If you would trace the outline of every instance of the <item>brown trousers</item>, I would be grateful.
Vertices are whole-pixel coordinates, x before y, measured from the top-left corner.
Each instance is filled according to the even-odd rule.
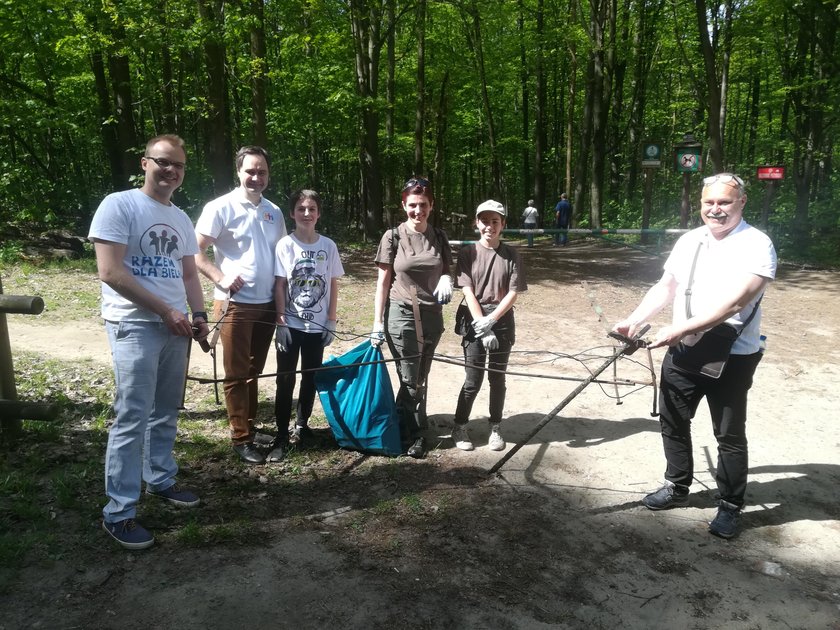
[[[264,367],[275,329],[275,306],[273,301],[261,304],[244,304],[231,301],[222,324],[220,336],[223,349],[223,365],[225,373],[224,394],[230,424],[231,438],[235,445],[252,441],[252,425],[257,413],[258,399],[258,378]],[[216,319],[220,319],[223,302],[217,300],[213,303]]]

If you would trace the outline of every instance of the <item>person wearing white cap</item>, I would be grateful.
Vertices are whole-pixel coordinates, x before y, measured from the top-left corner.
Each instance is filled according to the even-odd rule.
[[[493,200],[487,200],[478,206],[476,213],[476,225],[480,235],[478,243],[463,246],[459,252],[456,279],[465,295],[456,315],[456,332],[461,335],[465,361],[465,381],[459,394],[452,433],[453,441],[460,450],[470,450],[474,448],[467,430],[467,425],[473,404],[483,382],[485,367],[490,370],[488,378],[490,386],[489,414],[490,430],[488,445],[491,450],[503,450],[506,445],[499,430],[503,415],[506,389],[505,374],[511,349],[515,342],[514,304],[519,294],[527,290],[524,268],[518,251],[502,242],[500,238],[506,222],[506,211],[502,204]]]

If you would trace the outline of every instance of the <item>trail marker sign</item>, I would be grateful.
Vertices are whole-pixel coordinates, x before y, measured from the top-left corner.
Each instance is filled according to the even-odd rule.
[[[784,179],[785,170],[785,166],[759,166],[757,169],[757,180],[770,180],[772,181]]]

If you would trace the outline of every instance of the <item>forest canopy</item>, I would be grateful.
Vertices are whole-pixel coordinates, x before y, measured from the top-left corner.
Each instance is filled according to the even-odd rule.
[[[188,172],[175,201],[194,216],[206,201],[234,186],[233,154],[241,144],[266,146],[273,158],[270,198],[282,205],[290,191],[304,185],[322,192],[331,228],[355,238],[373,238],[397,215],[401,183],[411,175],[425,175],[435,184],[437,219],[446,223],[491,196],[505,204],[516,218],[530,198],[548,220],[561,192],[567,192],[574,206],[574,224],[587,227],[679,227],[688,219],[679,210],[685,180],[695,209],[702,176],[721,171],[739,172],[748,182],[748,221],[767,229],[786,256],[836,262],[840,239],[833,154],[840,104],[840,52],[838,3],[818,0],[588,0],[191,0],[29,0],[0,0],[0,220],[6,225],[84,230],[103,195],[139,184],[139,160],[147,137],[176,132],[187,142]],[[674,169],[675,153],[688,134],[699,144],[700,170],[686,176]],[[775,184],[756,179],[759,165],[784,166],[786,176]],[[662,148],[660,168],[643,169],[643,148],[652,143]]]

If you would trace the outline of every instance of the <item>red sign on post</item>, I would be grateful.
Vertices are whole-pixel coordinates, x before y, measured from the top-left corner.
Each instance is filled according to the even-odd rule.
[[[784,179],[785,167],[781,166],[759,166],[757,169],[757,180],[779,180]]]

